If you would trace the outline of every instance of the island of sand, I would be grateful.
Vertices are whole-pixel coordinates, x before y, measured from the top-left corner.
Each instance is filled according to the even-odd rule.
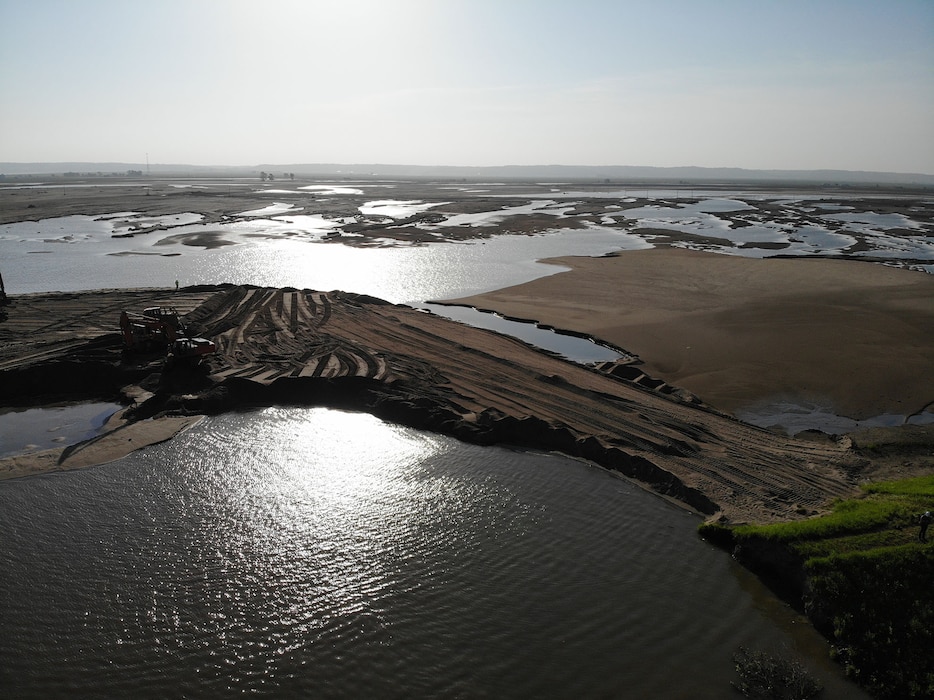
[[[774,398],[825,405],[839,414],[859,420],[886,414],[908,416],[924,413],[934,402],[934,275],[854,260],[811,258],[749,258],[673,248],[656,248],[597,258],[571,257],[547,261],[573,270],[517,286],[446,303],[467,305],[578,332],[620,346],[640,357],[647,373],[697,394],[728,413]]]
[[[752,427],[665,382],[644,382],[607,364],[595,368],[569,362],[502,335],[459,324],[413,308],[348,293],[241,286],[218,286],[168,290],[130,290],[14,296],[1,329],[0,378],[8,398],[122,396],[130,405],[104,436],[51,454],[25,455],[0,461],[3,476],[17,476],[48,468],[66,469],[103,462],[172,435],[197,416],[251,406],[277,404],[322,405],[371,412],[386,419],[483,444],[499,444],[558,451],[589,460],[631,478],[706,515],[735,522],[785,520],[818,513],[831,498],[853,495],[867,463],[846,440],[797,439]],[[116,322],[121,309],[174,305],[198,334],[215,340],[219,352],[200,368],[168,367],[162,358],[124,357]]]

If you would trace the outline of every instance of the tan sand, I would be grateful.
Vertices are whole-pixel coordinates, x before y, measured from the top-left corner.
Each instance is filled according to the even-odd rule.
[[[199,333],[216,341],[218,352],[201,372],[165,366],[159,356],[140,360],[146,370],[140,375],[136,360],[107,370],[119,356],[120,335],[98,335],[116,324],[118,309],[129,303],[146,307],[166,293],[160,289],[14,297],[0,337],[18,338],[17,344],[0,342],[0,368],[7,379],[34,397],[36,385],[31,378],[43,377],[45,391],[61,394],[73,383],[60,367],[84,364],[94,378],[84,391],[101,392],[106,386],[144,402],[139,415],[168,415],[178,423],[141,422],[118,430],[34,468],[67,468],[107,461],[147,442],[167,438],[195,414],[286,402],[366,410],[393,421],[485,444],[497,443],[556,450],[588,459],[634,478],[709,515],[719,512],[730,520],[785,520],[819,512],[831,498],[852,495],[868,464],[843,443],[799,440],[753,428],[674,394],[638,386],[603,372],[543,354],[514,339],[463,325],[411,308],[342,292],[226,286],[179,291],[179,301],[194,305],[185,318]],[[147,376],[146,387],[162,387],[161,393],[126,390],[131,377]],[[97,337],[61,343],[62,336],[97,328]]]
[[[596,336],[640,356],[648,373],[693,392],[712,405],[728,411],[783,396],[813,401],[835,408],[839,414],[859,419],[887,413],[912,414],[934,401],[934,277],[927,274],[851,260],[803,259],[752,259],[677,249],[629,251],[610,258],[565,257],[548,261],[574,270],[513,287],[453,301]]]

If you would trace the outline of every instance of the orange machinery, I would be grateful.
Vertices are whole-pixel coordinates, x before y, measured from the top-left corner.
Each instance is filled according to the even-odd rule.
[[[176,358],[182,358],[199,362],[206,356],[216,352],[216,344],[207,339],[191,337],[175,307],[156,307],[145,308],[142,313],[123,311],[120,318],[120,324],[125,346],[128,350],[141,352],[158,349],[167,349],[170,355]]]

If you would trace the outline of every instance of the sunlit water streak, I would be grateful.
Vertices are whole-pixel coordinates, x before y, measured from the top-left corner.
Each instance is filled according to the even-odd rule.
[[[360,214],[389,217],[397,219],[412,216],[417,213],[422,212],[441,205],[444,202],[425,202],[418,200],[376,200],[367,202],[359,207]]]
[[[300,211],[301,209],[292,204],[277,202],[267,206],[239,213],[239,216],[258,217],[265,217],[288,213],[291,211]]]
[[[473,446],[381,422],[371,416],[318,409],[271,409],[210,419],[174,440],[102,467],[0,482],[0,606],[0,684],[13,696],[217,697],[249,692],[278,697],[603,697],[722,698],[730,693],[731,655],[739,644],[809,655],[830,686],[828,697],[860,697],[821,660],[827,649],[798,615],[775,602],[750,575],[696,537],[697,518],[599,469],[566,458]]]
[[[478,241],[383,248],[358,248],[339,244],[314,242],[338,224],[310,214],[208,227],[186,226],[130,239],[111,239],[109,223],[78,216],[35,222],[0,225],[0,257],[4,262],[4,280],[8,293],[81,290],[115,287],[173,287],[176,278],[182,285],[228,283],[349,291],[373,295],[397,303],[417,303],[430,299],[452,298],[489,291],[555,273],[564,268],[537,263],[537,259],[566,255],[600,255],[619,250],[651,247],[644,240],[623,232],[606,229],[566,230],[533,236],[506,235]],[[183,244],[159,245],[159,240],[212,231],[237,244],[210,250]],[[302,232],[290,237],[290,231]]]

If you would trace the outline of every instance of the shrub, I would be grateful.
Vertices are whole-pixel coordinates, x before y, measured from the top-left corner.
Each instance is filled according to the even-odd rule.
[[[930,591],[934,562],[934,548],[909,544],[900,546],[811,559],[806,564],[811,591],[811,604],[820,606],[822,615],[832,622],[838,659],[845,664],[848,674],[880,698],[934,697],[934,598]]]
[[[747,697],[775,700],[807,700],[815,697],[822,692],[822,685],[809,674],[801,664],[786,657],[773,655],[762,651],[752,651],[740,646],[733,658],[740,679],[738,683],[733,683],[734,688]]]
[[[810,618],[834,644],[834,654],[850,676],[880,699],[934,698],[934,598],[931,587],[934,580],[934,546],[917,543],[919,513],[934,509],[934,475],[864,486],[865,497],[834,503],[831,514],[809,520],[760,526],[746,525],[731,528],[716,524],[705,524],[699,533],[713,543],[725,547],[739,546],[745,560],[778,574],[800,595]],[[736,687],[751,697],[783,697],[771,679],[785,678],[790,671],[773,658],[742,650],[735,659],[743,681]]]

